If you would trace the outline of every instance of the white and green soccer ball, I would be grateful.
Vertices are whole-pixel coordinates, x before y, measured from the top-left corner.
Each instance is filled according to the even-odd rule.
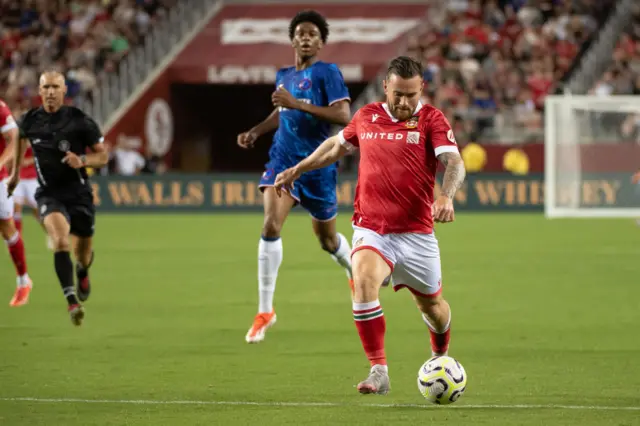
[[[463,367],[458,361],[451,357],[445,356],[435,356],[424,363],[419,370],[417,382],[420,393],[429,401],[435,404],[444,405],[450,404],[456,401],[461,397],[465,390],[467,382],[467,376]]]

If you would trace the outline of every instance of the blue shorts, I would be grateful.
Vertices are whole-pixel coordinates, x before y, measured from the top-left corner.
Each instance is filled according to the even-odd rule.
[[[337,176],[337,172],[335,168],[317,170],[303,174],[294,184],[293,190],[289,192],[296,202],[309,212],[312,217],[319,221],[327,221],[337,217],[337,199],[336,194]],[[279,163],[268,163],[259,183],[259,187],[262,191],[265,187],[274,186],[276,175],[288,168]]]

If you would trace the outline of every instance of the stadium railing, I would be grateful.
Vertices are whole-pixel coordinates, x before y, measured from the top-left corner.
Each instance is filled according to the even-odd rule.
[[[610,52],[613,51],[621,34],[628,29],[633,19],[632,8],[636,0],[622,0],[616,3],[615,10],[610,16],[608,20],[597,36],[597,39],[590,49],[582,58],[577,70],[569,81],[564,85],[564,94],[586,94],[610,64],[612,60]]]
[[[120,62],[118,72],[111,75],[102,82],[93,100],[85,99],[78,100],[77,105],[93,117],[104,128],[108,128],[112,123],[118,110],[135,91],[150,75],[156,68],[162,66],[163,61],[175,46],[182,41],[213,8],[220,8],[222,0],[180,0],[168,13],[151,31],[145,38],[144,43],[137,47]]]

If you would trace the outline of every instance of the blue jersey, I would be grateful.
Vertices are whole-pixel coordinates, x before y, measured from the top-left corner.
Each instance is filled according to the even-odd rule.
[[[279,125],[269,152],[269,159],[259,185],[261,189],[274,185],[276,175],[286,169],[296,165],[300,161],[308,156],[329,137],[332,125],[305,112],[281,108],[279,112]],[[297,71],[294,67],[279,70],[276,77],[276,88],[281,85],[296,98],[317,106],[325,107],[342,100],[350,100],[349,94],[341,73],[336,65],[322,62],[317,62],[304,70]],[[332,220],[337,214],[336,184],[337,180],[337,165],[330,166],[303,174],[294,184],[294,188],[288,193],[318,221]]]
[[[272,146],[269,152],[270,160],[289,167],[293,166],[308,156],[323,142],[332,135],[330,133],[332,124],[301,111],[281,108],[279,112],[279,126],[274,138]],[[325,107],[342,100],[350,100],[349,93],[339,68],[334,64],[318,61],[306,69],[297,71],[295,67],[284,68],[278,71],[276,78],[276,88],[281,85],[297,99],[321,107]]]

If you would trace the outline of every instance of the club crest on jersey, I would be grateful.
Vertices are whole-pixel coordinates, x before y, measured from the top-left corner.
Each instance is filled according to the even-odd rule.
[[[408,128],[416,128],[418,125],[418,117],[415,116],[406,121],[405,126]]]
[[[304,78],[299,82],[298,87],[301,90],[308,90],[311,88],[312,84],[311,80],[308,78]]]
[[[447,139],[451,142],[455,144],[457,144],[453,131],[450,129],[447,133]]]
[[[66,140],[61,140],[58,144],[58,146],[59,150],[63,152],[67,152],[69,151],[71,147],[69,142]]]

